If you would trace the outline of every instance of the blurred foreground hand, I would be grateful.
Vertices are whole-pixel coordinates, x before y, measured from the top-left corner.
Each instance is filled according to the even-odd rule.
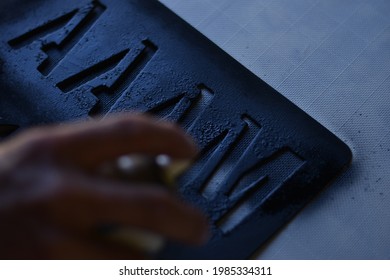
[[[114,224],[138,228],[159,234],[168,239],[190,244],[201,244],[207,240],[207,222],[200,212],[182,202],[163,188],[142,186],[138,183],[127,183],[96,176],[96,171],[102,163],[115,160],[119,156],[132,153],[150,155],[166,154],[177,159],[193,158],[196,154],[196,147],[190,138],[174,125],[162,122],[140,115],[126,115],[113,117],[99,122],[92,121],[83,123],[37,128],[26,131],[4,142],[0,146],[0,259],[120,259],[143,258],[142,254],[99,237],[97,233],[97,227],[102,224]]]

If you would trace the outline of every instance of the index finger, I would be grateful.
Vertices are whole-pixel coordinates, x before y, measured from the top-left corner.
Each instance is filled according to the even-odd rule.
[[[56,156],[72,164],[77,163],[85,167],[95,167],[108,160],[113,160],[121,155],[133,153],[151,155],[166,154],[174,158],[190,158],[195,156],[197,152],[196,146],[191,138],[184,133],[184,131],[177,126],[167,122],[162,122],[147,116],[134,114],[128,114],[108,118],[98,122],[91,121],[77,124],[68,124],[63,126],[52,128],[46,131],[41,131],[44,142],[49,145],[42,145],[54,148]]]

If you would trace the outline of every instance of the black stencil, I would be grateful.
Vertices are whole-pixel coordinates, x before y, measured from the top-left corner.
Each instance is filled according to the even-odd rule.
[[[195,138],[201,150],[198,160],[179,180],[179,191],[185,199],[201,208],[209,217],[213,234],[209,243],[202,247],[195,248],[169,242],[158,257],[166,259],[182,258],[187,259],[237,259],[248,258],[274,233],[290,220],[311,199],[344,169],[351,160],[351,153],[348,147],[335,136],[272,88],[245,68],[197,31],[157,1],[134,0],[68,1],[51,0],[27,1],[15,7],[12,0],[5,0],[0,18],[0,74],[1,104],[13,104],[13,110],[0,104],[0,109],[17,115],[23,112],[23,123],[15,126],[29,127],[39,124],[89,118],[112,113],[136,110],[149,113],[179,123]],[[5,138],[11,127],[6,127],[0,131]]]

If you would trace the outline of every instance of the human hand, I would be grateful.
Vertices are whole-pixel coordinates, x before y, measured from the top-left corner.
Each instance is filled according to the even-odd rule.
[[[176,126],[139,115],[115,116],[99,122],[89,122],[31,129],[21,133],[15,137],[0,144],[0,258],[5,259],[124,259],[144,257],[141,253],[105,240],[96,236],[96,228],[102,224],[113,224],[133,227],[150,231],[176,241],[192,244],[202,244],[207,237],[207,223],[204,217],[192,207],[185,204],[162,188],[146,187],[136,183],[126,183],[96,176],[96,171],[102,163],[114,160],[121,155],[134,153],[149,155],[166,154],[177,159],[190,158],[196,156],[196,148],[192,141]]]

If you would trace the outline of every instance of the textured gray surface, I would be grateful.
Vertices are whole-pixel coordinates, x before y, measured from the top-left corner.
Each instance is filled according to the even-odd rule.
[[[228,53],[320,122],[349,145],[355,154],[351,168],[323,192],[257,254],[259,259],[390,259],[390,65],[390,0],[247,0],[160,0],[166,5],[208,37]]]

